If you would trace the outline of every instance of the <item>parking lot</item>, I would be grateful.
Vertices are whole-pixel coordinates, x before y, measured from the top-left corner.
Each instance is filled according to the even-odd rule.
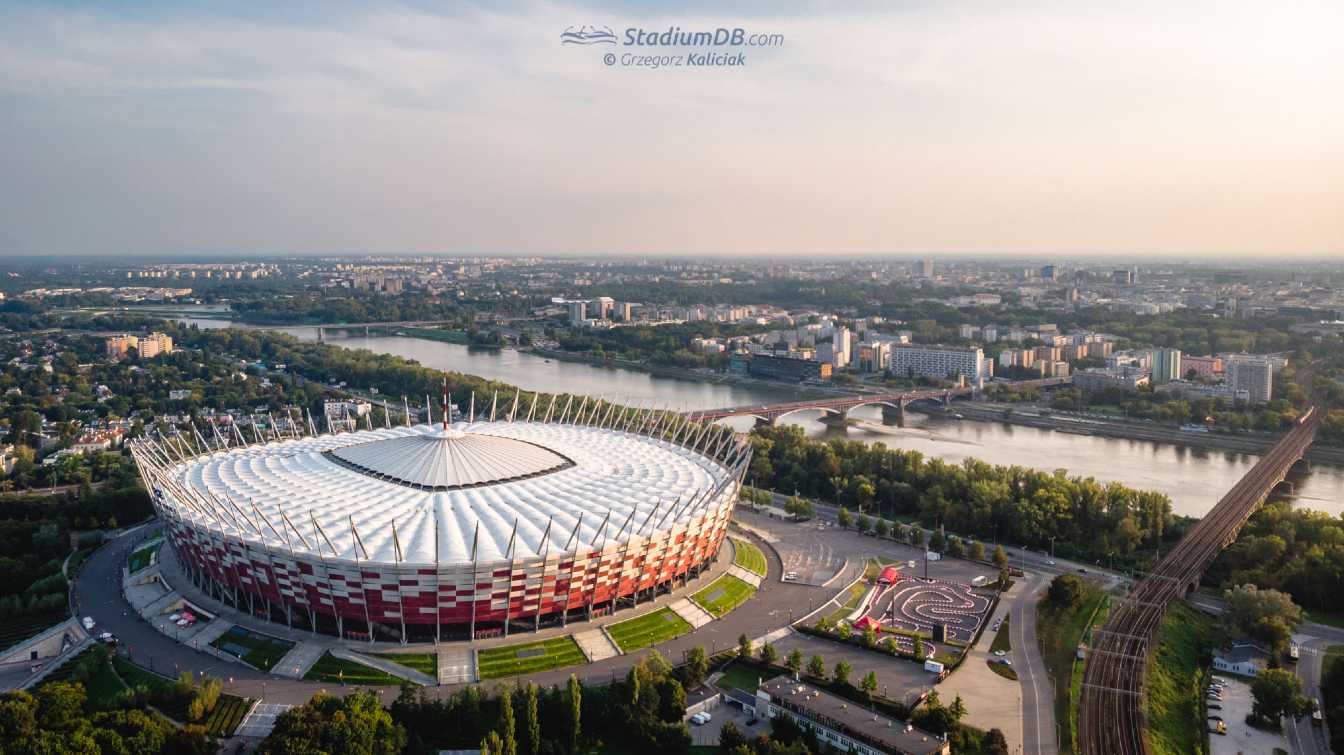
[[[850,679],[855,685],[868,671],[873,671],[877,677],[880,693],[892,699],[907,703],[932,687],[936,676],[924,670],[921,664],[867,649],[797,633],[774,643],[780,659],[786,658],[795,648],[802,653],[805,667],[812,655],[821,655],[829,675],[840,660],[848,661],[852,668]]]
[[[1223,692],[1221,701],[1207,701],[1212,704],[1221,706],[1221,710],[1209,710],[1207,715],[1221,718],[1227,726],[1227,735],[1209,734],[1211,755],[1238,755],[1242,753],[1271,753],[1278,749],[1287,752],[1291,751],[1286,736],[1255,729],[1245,723],[1245,718],[1251,711],[1253,701],[1249,685],[1237,679],[1223,677],[1227,684]],[[1207,720],[1208,728],[1213,731],[1215,720]]]

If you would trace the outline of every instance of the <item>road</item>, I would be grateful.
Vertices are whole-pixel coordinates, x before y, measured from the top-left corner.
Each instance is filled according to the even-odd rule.
[[[1294,639],[1299,642],[1301,650],[1299,661],[1296,668],[1297,675],[1301,681],[1303,692],[1317,701],[1321,699],[1320,686],[1322,670],[1325,653],[1331,642],[1325,639],[1313,638],[1297,635]],[[1293,752],[1298,755],[1329,755],[1328,734],[1324,726],[1318,727],[1312,726],[1311,719],[1305,717],[1301,720],[1288,720],[1284,728]]]
[[[1052,688],[1036,638],[1036,605],[1040,590],[1044,589],[1047,580],[1037,576],[1024,586],[1023,594],[1013,604],[1010,625],[1015,666],[1018,670],[1022,693],[1023,740],[1022,753],[1029,755],[1051,755],[1058,752]]]
[[[231,663],[181,644],[157,631],[135,613],[123,597],[120,585],[122,567],[138,538],[126,533],[101,547],[86,559],[71,590],[77,616],[93,616],[101,631],[109,631],[121,639],[123,651],[141,666],[172,676],[185,669],[221,678],[228,693],[264,699],[269,703],[302,704],[322,689],[332,690],[333,685],[289,679],[258,671],[239,663]],[[687,635],[659,644],[656,649],[675,663],[696,645],[712,652],[734,647],[740,634],[756,638],[782,627],[833,597],[835,589],[783,583],[780,562],[767,547],[768,575],[748,603]],[[543,685],[563,685],[571,673],[587,684],[605,683],[624,676],[630,667],[653,649],[649,649],[581,666],[528,675],[528,680]],[[444,685],[424,689],[430,697],[443,697],[464,685]],[[377,689],[389,705],[398,692],[393,686]],[[172,559],[171,550],[164,549],[161,558]],[[488,689],[497,681],[482,683]]]

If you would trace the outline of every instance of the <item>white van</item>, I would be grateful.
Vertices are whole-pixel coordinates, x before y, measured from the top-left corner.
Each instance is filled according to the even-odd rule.
[[[82,625],[86,631],[91,631],[95,628],[95,623],[92,617],[86,616],[81,619]]]

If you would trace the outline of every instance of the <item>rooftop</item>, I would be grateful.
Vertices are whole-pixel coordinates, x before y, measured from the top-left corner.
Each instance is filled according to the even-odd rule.
[[[946,752],[947,744],[938,736],[912,727],[902,721],[879,714],[860,705],[808,684],[786,677],[778,677],[762,684],[760,690],[768,694],[774,704],[791,709],[828,728],[856,735],[889,752],[912,753],[920,755]]]

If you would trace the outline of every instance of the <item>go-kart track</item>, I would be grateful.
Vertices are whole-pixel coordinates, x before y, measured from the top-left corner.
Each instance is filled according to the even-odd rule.
[[[934,625],[940,623],[946,625],[947,639],[969,644],[991,608],[991,599],[962,584],[905,576],[882,590],[872,602],[868,614],[883,625],[898,629],[923,633],[932,633]]]

